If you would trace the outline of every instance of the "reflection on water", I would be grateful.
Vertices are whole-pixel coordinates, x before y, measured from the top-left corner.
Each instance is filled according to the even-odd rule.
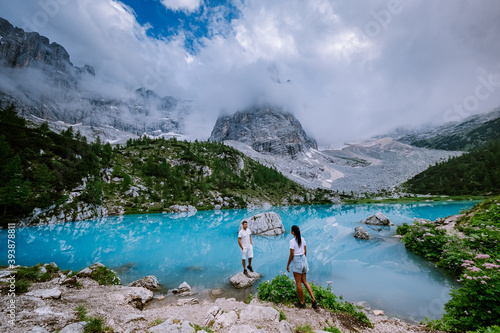
[[[117,271],[124,285],[152,273],[166,289],[176,288],[184,280],[199,290],[222,288],[224,295],[232,295],[242,299],[255,290],[237,291],[227,288],[229,277],[242,270],[237,234],[239,224],[242,219],[264,211],[274,211],[281,215],[287,234],[274,237],[254,236],[254,269],[264,274],[264,279],[271,279],[281,272],[285,272],[289,252],[288,241],[291,237],[289,230],[293,224],[299,225],[306,240],[310,268],[309,279],[326,286],[330,280],[334,292],[353,302],[366,301],[374,308],[383,309],[387,314],[407,319],[439,318],[443,312],[443,304],[449,299],[448,292],[456,283],[432,265],[407,251],[398,239],[393,237],[396,227],[364,226],[373,238],[367,241],[353,238],[353,230],[361,220],[379,211],[385,214],[396,225],[418,218],[434,219],[458,213],[462,209],[472,207],[473,202],[450,202],[429,204],[353,205],[274,207],[269,209],[213,211],[199,212],[195,214],[160,214],[111,217],[88,221],[17,229],[18,264],[32,265],[42,262],[55,262],[63,269],[79,270],[96,262],[101,262]],[[6,243],[7,231],[0,230],[0,240]],[[8,258],[2,258],[2,263],[6,263]]]

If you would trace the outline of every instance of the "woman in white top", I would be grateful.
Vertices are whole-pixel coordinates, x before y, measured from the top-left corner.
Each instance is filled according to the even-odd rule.
[[[312,306],[315,310],[317,308],[317,304],[311,288],[306,279],[306,275],[309,269],[306,256],[307,252],[305,239],[301,236],[299,226],[293,225],[291,229],[291,232],[294,238],[290,240],[290,254],[287,266],[287,271],[290,272],[290,265],[292,262],[292,269],[294,276],[300,302],[295,303],[295,306],[299,308],[306,308],[303,295],[302,283],[304,284],[312,299]]]

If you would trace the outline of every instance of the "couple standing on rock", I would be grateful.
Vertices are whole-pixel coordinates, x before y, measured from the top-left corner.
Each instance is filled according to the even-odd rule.
[[[315,310],[318,306],[310,286],[306,279],[306,275],[309,270],[308,264],[306,256],[307,252],[305,239],[301,235],[299,227],[295,225],[291,227],[291,232],[294,237],[289,241],[290,249],[290,253],[287,266],[287,271],[290,272],[290,264],[292,264],[292,269],[300,302],[295,303],[295,306],[299,308],[306,308],[304,301],[302,284],[304,284],[312,299],[312,306]],[[242,228],[238,234],[238,243],[242,251],[242,263],[244,271],[243,273],[248,276],[247,268],[253,273],[252,261],[253,255],[253,246],[250,228],[249,230],[247,221],[242,221]],[[249,265],[247,267],[245,260],[248,258]]]

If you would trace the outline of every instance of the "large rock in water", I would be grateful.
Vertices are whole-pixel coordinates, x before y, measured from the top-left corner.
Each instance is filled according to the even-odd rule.
[[[263,276],[262,274],[256,272],[252,272],[248,271],[248,276],[243,273],[242,272],[235,275],[230,278],[230,284],[234,287],[238,289],[241,289],[249,287],[255,282]]]
[[[243,229],[242,228],[242,222],[246,221],[248,223],[248,227],[251,231],[252,235],[258,235],[273,236],[283,234],[285,231],[281,218],[277,213],[273,212],[267,212],[265,213],[261,213],[244,220],[240,222],[239,230]]]
[[[360,239],[368,240],[370,237],[369,233],[363,228],[363,227],[359,226],[355,228],[354,237]]]
[[[281,107],[267,106],[260,106],[258,107],[253,107],[237,112],[233,115],[220,116],[217,121],[211,134],[210,140],[215,141],[226,141],[230,140],[244,143],[250,146],[256,151],[273,155],[289,156],[294,157],[310,148],[318,149],[316,141],[308,137],[298,120],[292,114],[285,111]]]
[[[374,215],[373,215],[362,221],[360,222],[363,223],[373,225],[393,225],[390,221],[385,215],[380,212],[379,212]]]

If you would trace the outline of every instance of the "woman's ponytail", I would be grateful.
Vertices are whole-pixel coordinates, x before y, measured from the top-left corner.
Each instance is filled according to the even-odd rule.
[[[297,225],[293,225],[291,229],[293,232],[295,236],[295,238],[299,247],[301,246],[301,236],[300,229]]]

